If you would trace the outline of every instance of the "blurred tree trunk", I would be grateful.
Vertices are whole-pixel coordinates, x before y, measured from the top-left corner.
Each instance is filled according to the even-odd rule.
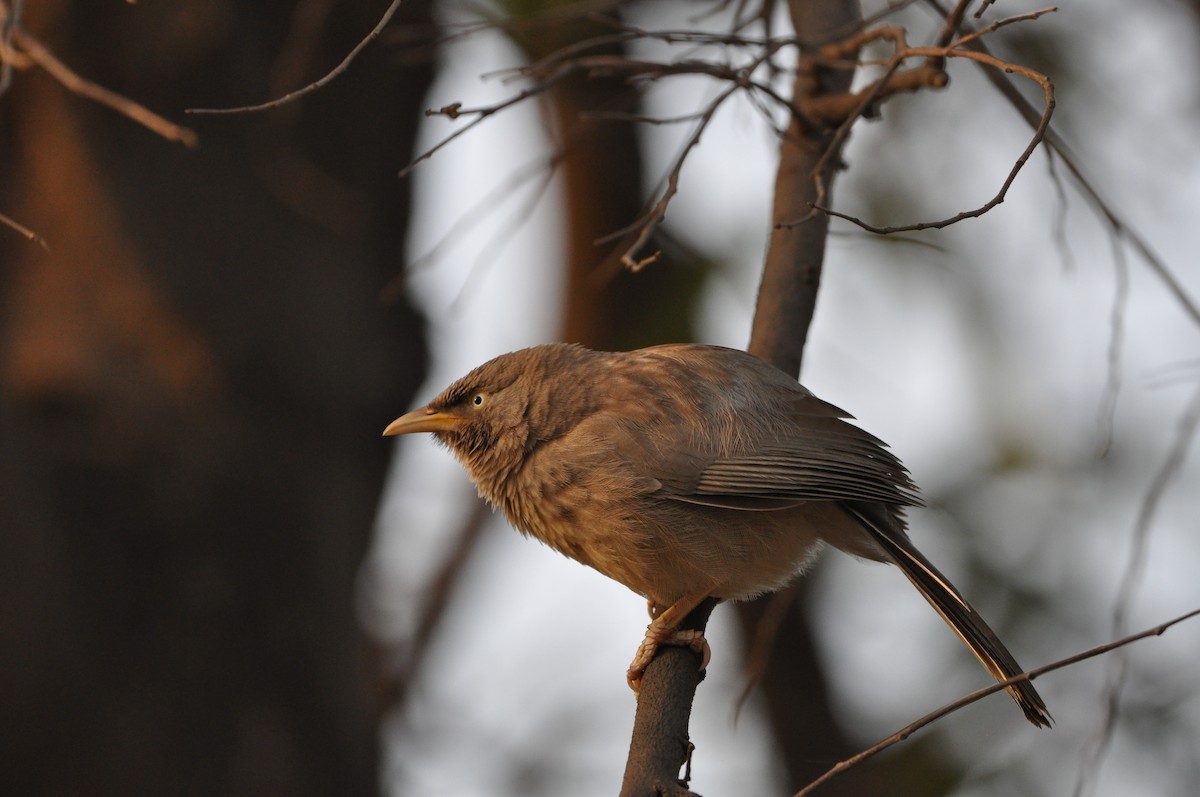
[[[706,275],[706,265],[667,243],[665,258],[637,275],[622,269],[614,252],[617,243],[597,244],[599,240],[630,224],[642,213],[646,178],[636,123],[597,118],[596,114],[639,114],[642,110],[640,92],[620,78],[578,74],[556,83],[548,93],[544,110],[553,140],[561,156],[559,164],[563,195],[566,282],[561,339],[603,350],[625,350],[658,343],[692,339],[694,333],[691,322],[693,305]],[[567,19],[556,25],[537,25],[525,31],[516,26],[514,38],[533,62],[571,44],[613,32],[596,14],[586,19]],[[626,54],[621,44],[590,48],[589,53],[619,56]],[[661,233],[649,242],[647,252],[665,246]],[[533,4],[544,12],[556,3]]]
[[[16,73],[0,119],[0,207],[45,237],[49,251],[0,232],[0,603],[4,654],[0,659],[0,794],[368,795],[378,793],[378,718],[371,650],[356,624],[354,590],[390,452],[378,432],[407,402],[425,364],[419,320],[408,306],[381,306],[377,293],[399,269],[409,204],[408,187],[395,173],[409,157],[430,63],[403,63],[379,40],[339,79],[305,101],[266,115],[192,119],[202,142],[194,152],[164,141],[110,111],[68,93],[36,68]],[[84,76],[180,121],[182,107],[252,103],[301,85],[327,71],[375,24],[386,3],[311,0],[294,3],[26,4],[25,28]],[[409,2],[400,11],[407,21],[428,21],[428,2]]]

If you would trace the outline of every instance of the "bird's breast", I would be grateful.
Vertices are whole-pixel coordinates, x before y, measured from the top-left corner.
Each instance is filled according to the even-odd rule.
[[[538,455],[485,496],[504,513],[514,527],[565,555],[594,569],[645,596],[652,597],[659,549],[645,514],[644,481],[622,474],[609,463],[585,462],[561,455]]]

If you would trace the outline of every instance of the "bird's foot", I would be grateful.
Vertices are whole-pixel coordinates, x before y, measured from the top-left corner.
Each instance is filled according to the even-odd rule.
[[[627,672],[627,682],[637,696],[640,692],[640,685],[646,669],[656,654],[659,646],[677,646],[689,648],[701,656],[700,672],[704,672],[711,658],[711,648],[701,631],[688,629],[656,628],[652,622]]]

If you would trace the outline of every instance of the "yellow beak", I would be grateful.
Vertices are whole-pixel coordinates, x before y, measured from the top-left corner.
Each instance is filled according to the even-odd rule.
[[[391,422],[383,432],[383,436],[389,436],[414,433],[446,431],[452,430],[465,419],[459,416],[425,407],[410,412]]]

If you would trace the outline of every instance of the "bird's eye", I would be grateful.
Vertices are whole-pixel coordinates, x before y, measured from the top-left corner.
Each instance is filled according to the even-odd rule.
[[[482,393],[475,394],[471,400],[471,402],[475,407],[479,407],[483,406],[486,402],[486,395]]]

